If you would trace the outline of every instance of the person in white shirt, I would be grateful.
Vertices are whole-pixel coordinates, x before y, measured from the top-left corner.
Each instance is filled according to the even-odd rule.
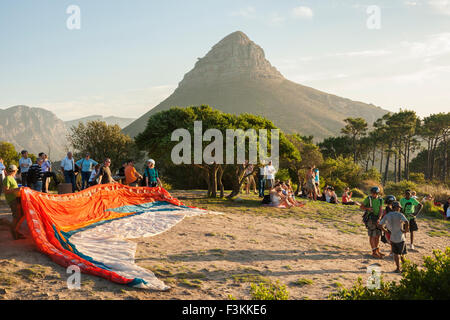
[[[75,167],[74,159],[72,154],[73,153],[69,151],[66,156],[61,162],[61,170],[64,175],[65,183],[71,183],[72,185],[72,192],[75,192],[76,188],[76,184]]]
[[[269,190],[273,188],[275,180],[275,178],[276,170],[272,164],[272,161],[269,161],[268,165],[265,168],[266,178]]]
[[[22,152],[21,150],[22,157],[19,161],[19,166],[21,174],[21,182],[23,187],[29,186],[28,185],[27,181],[28,171],[32,164],[32,162],[31,158],[28,157],[28,152],[27,150],[23,150]]]

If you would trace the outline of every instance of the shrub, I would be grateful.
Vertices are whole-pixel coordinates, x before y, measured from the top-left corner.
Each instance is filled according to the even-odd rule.
[[[424,184],[426,183],[424,173],[418,173],[412,172],[414,173],[410,173],[409,177],[410,181],[411,181],[417,184]]]
[[[379,171],[374,167],[372,167],[366,172],[362,174],[362,179],[365,180],[369,180],[376,181],[376,184],[379,185],[381,181],[381,175]]]
[[[281,284],[277,281],[276,283],[269,283],[251,284],[251,295],[253,300],[288,300],[289,296],[289,292],[287,291],[286,286]]]
[[[351,188],[352,196],[352,197],[363,198],[365,198],[367,195],[361,190],[357,188],[353,188],[352,190]]]
[[[370,194],[370,189],[375,186],[378,186],[380,189],[382,194],[384,193],[383,188],[380,183],[374,180],[362,180],[358,185],[357,187],[365,194],[368,195]]]
[[[417,188],[417,193],[423,196],[426,195],[431,194],[434,198],[436,200],[442,203],[445,203],[450,196],[450,189],[448,189],[445,185],[439,184],[435,184],[429,183],[431,184],[427,184],[419,185]]]
[[[429,216],[438,218],[442,218],[441,208],[436,206],[430,201],[426,201],[423,203],[423,207],[422,212],[423,213]]]
[[[417,186],[414,182],[410,181],[403,180],[397,183],[392,182],[388,182],[385,186],[385,194],[388,195],[393,195],[398,199],[403,197],[404,195],[405,190],[409,189],[412,190],[416,190],[417,192]]]
[[[362,279],[359,277],[357,283],[350,289],[341,289],[336,293],[331,293],[330,298],[334,300],[446,300],[450,299],[450,247],[446,247],[445,253],[439,250],[433,250],[433,256],[424,257],[424,261],[423,268],[419,268],[417,265],[407,261],[403,265],[403,269],[402,278],[398,284],[395,282],[385,282],[381,279],[379,289],[370,289],[362,285]]]
[[[290,179],[291,179],[288,169],[280,169],[276,174],[275,179],[279,179],[281,181],[286,181]]]

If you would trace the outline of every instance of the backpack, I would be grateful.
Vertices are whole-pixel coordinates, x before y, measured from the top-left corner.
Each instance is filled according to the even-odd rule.
[[[264,195],[264,197],[262,201],[262,204],[270,204],[271,202],[270,195]]]

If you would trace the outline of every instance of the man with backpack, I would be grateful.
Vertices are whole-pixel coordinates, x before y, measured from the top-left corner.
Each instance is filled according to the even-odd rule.
[[[410,236],[410,249],[413,250],[415,249],[413,244],[414,238],[414,232],[418,230],[418,226],[415,218],[422,209],[424,205],[416,199],[412,197],[412,194],[410,190],[406,190],[404,198],[400,199],[400,204],[404,211],[402,211],[408,220],[409,224]]]
[[[365,211],[363,216],[363,220],[365,224],[368,231],[369,240],[372,251],[372,256],[375,258],[383,258],[384,254],[381,253],[379,249],[379,245],[381,234],[381,228],[379,225],[380,220],[381,220],[384,201],[380,194],[380,187],[371,187],[371,195],[365,198],[360,208]]]

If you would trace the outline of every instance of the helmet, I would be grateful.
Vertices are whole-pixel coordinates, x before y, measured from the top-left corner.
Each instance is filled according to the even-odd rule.
[[[396,202],[396,197],[392,195],[387,195],[389,196],[386,196],[385,200],[387,204],[392,204],[395,200]]]
[[[372,193],[380,193],[380,188],[376,186],[375,186],[371,188],[370,191]]]

